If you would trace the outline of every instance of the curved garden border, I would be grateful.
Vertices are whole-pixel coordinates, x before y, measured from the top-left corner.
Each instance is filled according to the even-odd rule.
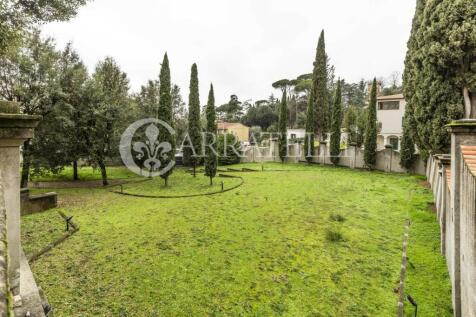
[[[225,178],[233,178],[240,179],[240,183],[229,188],[219,191],[212,192],[206,193],[201,193],[186,195],[172,195],[168,196],[162,195],[148,195],[134,194],[125,192],[117,191],[111,191],[111,192],[122,195],[143,198],[162,198],[160,199],[186,198],[204,196],[208,196],[212,195],[221,194],[236,189],[240,187],[244,184],[244,180],[243,177],[239,176],[230,175],[222,174],[218,174],[218,177]]]
[[[151,179],[131,179],[123,178],[121,179],[115,179],[109,180],[110,184],[106,186],[102,185],[102,180],[98,180],[70,181],[57,181],[35,182],[30,182],[28,188],[41,189],[72,189],[95,188],[109,188],[122,185],[133,183],[137,183],[147,181]],[[66,186],[62,186],[61,184],[67,184]]]

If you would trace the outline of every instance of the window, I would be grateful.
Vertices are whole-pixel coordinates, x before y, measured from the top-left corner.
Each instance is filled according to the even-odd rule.
[[[399,110],[400,101],[389,101],[387,102],[379,102],[378,105],[378,109],[381,110]]]
[[[392,146],[394,150],[398,151],[399,149],[399,138],[397,137],[390,137],[389,140],[389,144]]]
[[[296,134],[291,134],[291,139],[296,139]]]

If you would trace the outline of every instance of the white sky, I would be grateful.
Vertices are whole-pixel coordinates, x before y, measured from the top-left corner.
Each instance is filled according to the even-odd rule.
[[[181,87],[183,99],[187,101],[191,64],[197,62],[199,72],[201,105],[206,103],[209,84],[213,82],[218,105],[227,102],[231,94],[237,94],[241,101],[265,99],[274,91],[270,83],[283,78],[294,78],[298,75],[311,72],[320,30],[325,28],[327,52],[336,68],[336,75],[350,81],[357,81],[361,78],[387,77],[394,71],[403,71],[403,64],[416,0],[212,0],[94,0],[80,10],[78,16],[69,22],[48,24],[42,28],[45,35],[54,37],[61,48],[70,40],[92,73],[98,61],[107,56],[113,56],[129,77],[132,90],[136,91],[149,79],[157,79],[164,52],[168,52],[171,67],[172,81]]]

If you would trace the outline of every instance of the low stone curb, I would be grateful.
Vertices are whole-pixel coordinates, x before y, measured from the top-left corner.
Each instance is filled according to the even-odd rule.
[[[240,176],[229,175],[223,174],[218,174],[218,177],[225,178],[233,178],[240,179],[240,183],[232,187],[219,191],[204,193],[185,195],[173,195],[169,196],[161,195],[148,195],[134,194],[125,192],[117,191],[111,191],[111,192],[122,195],[143,198],[159,198],[164,199],[183,198],[187,198],[203,196],[208,196],[212,195],[221,194],[238,188],[244,184],[244,179]]]

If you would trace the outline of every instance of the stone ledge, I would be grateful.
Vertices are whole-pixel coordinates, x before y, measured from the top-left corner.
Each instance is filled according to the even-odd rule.
[[[0,113],[0,128],[33,128],[37,127],[43,116],[36,115],[14,114],[10,114]]]
[[[29,312],[29,316],[40,317],[45,316],[43,302],[41,298],[39,289],[36,283],[32,272],[27,259],[22,249],[21,253],[20,266],[20,283],[21,285],[20,290],[21,302],[21,306],[15,308],[15,316],[26,316]]]

